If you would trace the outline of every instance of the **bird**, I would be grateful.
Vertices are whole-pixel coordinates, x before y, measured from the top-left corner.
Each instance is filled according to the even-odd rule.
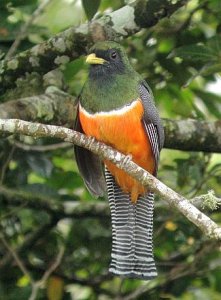
[[[164,141],[164,132],[159,114],[154,102],[153,94],[148,84],[133,68],[123,47],[119,43],[112,41],[98,41],[91,47],[85,61],[90,65],[88,77],[77,100],[77,114],[74,129],[110,146],[124,154],[135,163],[157,177],[160,150],[162,149]],[[111,260],[109,268],[109,272],[116,276],[135,279],[149,280],[158,276],[153,251],[153,225],[154,193],[135,179],[106,159],[102,161],[97,155],[79,146],[75,146],[75,157],[78,168],[86,186],[91,194],[98,197],[107,195],[111,213],[112,241]]]

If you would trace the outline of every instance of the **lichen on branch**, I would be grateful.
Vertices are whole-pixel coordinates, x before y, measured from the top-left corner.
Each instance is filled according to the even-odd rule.
[[[5,119],[10,119],[8,118],[36,121],[42,121],[45,123],[53,123],[59,125],[66,125],[70,127],[73,127],[76,112],[74,103],[76,98],[60,90],[55,87],[48,87],[45,94],[13,100],[0,104],[0,118]]]

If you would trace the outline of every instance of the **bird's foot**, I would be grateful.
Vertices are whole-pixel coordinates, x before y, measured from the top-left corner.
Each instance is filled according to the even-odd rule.
[[[121,167],[123,167],[129,162],[132,160],[132,156],[133,155],[130,154],[126,155],[124,159],[120,162]]]
[[[94,145],[94,143],[96,140],[93,136],[89,136],[91,137],[88,137],[88,144],[90,150]]]

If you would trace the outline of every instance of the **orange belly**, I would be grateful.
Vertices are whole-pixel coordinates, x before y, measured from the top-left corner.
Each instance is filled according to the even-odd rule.
[[[141,119],[142,119],[144,111],[143,106],[140,100],[136,100],[129,106],[124,109],[107,113],[102,113],[90,114],[80,107],[79,110],[79,116],[82,128],[86,135],[95,137],[96,139],[105,143],[111,146],[117,150],[127,155],[131,155],[133,161],[143,168],[147,170],[153,175],[155,168],[155,162],[148,137],[143,127]],[[147,189],[134,179],[109,161],[105,160],[104,162],[108,169],[115,178],[116,181],[123,191],[131,194],[131,198],[132,202],[136,202],[139,195],[142,195],[147,192]]]

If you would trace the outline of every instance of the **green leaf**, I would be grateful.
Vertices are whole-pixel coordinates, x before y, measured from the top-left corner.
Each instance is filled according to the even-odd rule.
[[[168,58],[179,57],[183,59],[195,61],[209,62],[217,60],[217,55],[215,54],[214,53],[211,48],[208,47],[203,45],[187,45],[189,46],[184,46],[177,48],[172,51],[168,57]]]
[[[101,0],[82,0],[82,4],[86,15],[89,20],[91,20],[97,11],[100,5]]]
[[[184,87],[188,87],[192,82],[194,80],[199,76],[206,76],[221,72],[221,63],[217,62],[213,62],[215,63],[208,63],[201,68],[201,69],[191,76],[188,80],[184,85]]]
[[[215,35],[217,36],[214,36],[208,40],[206,44],[207,44],[207,45],[214,53],[215,54],[218,56],[220,55],[221,51],[221,36],[219,35]]]
[[[83,187],[82,186],[82,180],[78,173],[69,171],[68,172],[64,172],[61,170],[55,169],[52,173],[51,177],[47,179],[46,183],[51,187],[56,188],[54,189],[59,189],[63,188],[64,189],[68,189],[72,190],[75,188]]]
[[[207,91],[205,91],[198,89],[193,89],[196,95],[200,98],[201,98],[205,106],[207,107],[208,111],[216,117],[219,118],[221,118],[221,96],[218,95]]]
[[[65,79],[65,81],[66,79],[69,84],[73,79],[73,78],[84,66],[84,59],[81,58],[73,61],[70,61],[72,62],[66,64],[64,72]]]
[[[22,6],[27,5],[37,4],[37,0],[15,0],[11,1],[5,0],[1,0],[0,3],[0,7],[3,6],[5,6],[9,4],[10,1],[12,3],[10,4],[14,7]]]
[[[38,174],[43,177],[50,177],[50,176],[52,172],[53,166],[51,162],[46,156],[42,155],[29,154],[27,158],[27,162],[31,169]]]
[[[205,76],[216,73],[221,72],[221,63],[219,62],[213,62],[215,63],[211,63],[204,66],[200,71],[200,75],[204,75]]]
[[[3,8],[0,8],[0,42],[2,41],[6,42],[7,41],[12,41],[15,39],[16,35],[19,30],[22,23],[20,21],[14,24],[7,21],[9,20],[7,19],[10,14],[8,10]]]
[[[48,32],[55,34],[62,31],[71,26],[77,26],[81,23],[84,18],[83,17],[83,10],[81,6],[80,5],[76,5],[75,1],[55,0],[54,0],[49,3],[45,9],[41,14],[35,21],[35,25],[42,26],[47,28]]]

